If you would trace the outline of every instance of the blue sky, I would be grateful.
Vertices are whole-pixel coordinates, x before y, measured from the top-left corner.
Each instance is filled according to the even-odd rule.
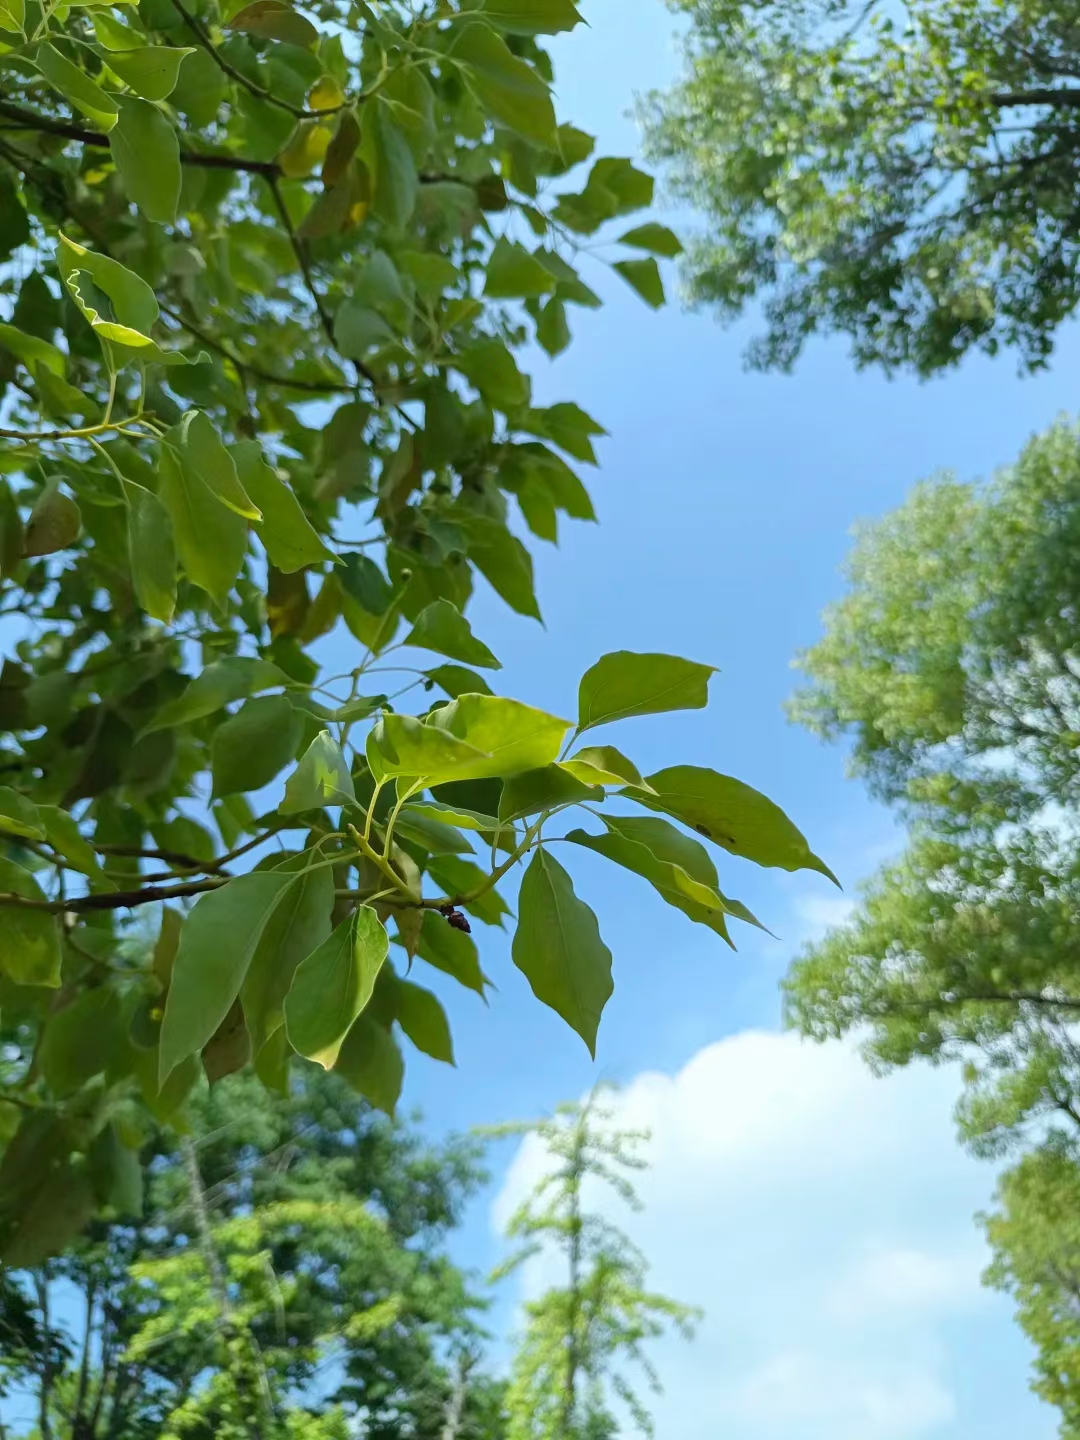
[[[958,1152],[950,1124],[956,1077],[931,1070],[877,1082],[848,1051],[813,1051],[781,1036],[777,983],[797,946],[843,912],[844,900],[820,877],[756,871],[733,860],[721,866],[721,885],[750,905],[781,938],[743,934],[737,956],[669,909],[647,887],[595,857],[574,855],[574,876],[615,956],[616,991],[601,1027],[597,1066],[558,1018],[538,1007],[510,963],[508,941],[483,934],[485,967],[499,986],[489,1008],[447,990],[460,1064],[453,1075],[419,1058],[410,1063],[407,1095],[436,1130],[535,1114],[586,1089],[599,1073],[627,1086],[626,1113],[649,1122],[656,1138],[649,1213],[636,1231],[656,1263],[656,1282],[709,1311],[697,1343],[661,1355],[670,1390],[658,1411],[660,1440],[783,1436],[785,1440],[1044,1440],[1055,1432],[1054,1416],[1027,1393],[1028,1350],[1003,1301],[979,1291],[983,1255],[971,1215],[990,1201],[994,1174]],[[713,766],[761,787],[790,813],[851,892],[899,842],[890,818],[844,776],[844,756],[786,724],[781,707],[793,684],[792,655],[817,637],[821,608],[836,595],[852,522],[893,508],[918,479],[944,468],[974,478],[1012,460],[1027,437],[1073,404],[1079,335],[1066,330],[1050,374],[1019,379],[1015,359],[975,360],[932,384],[853,371],[842,341],[812,344],[792,377],[746,373],[741,358],[754,323],[728,330],[674,305],[657,316],[600,266],[590,278],[608,304],[576,320],[574,346],[555,363],[536,357],[535,386],[542,400],[577,399],[610,430],[592,486],[601,524],[572,527],[537,559],[538,591],[546,628],[510,615],[494,597],[478,596],[472,624],[503,661],[502,690],[560,713],[571,713],[579,674],[606,650],[672,650],[719,666],[708,711],[628,722],[610,734],[644,770],[684,760]],[[628,112],[635,94],[670,81],[679,66],[673,19],[657,0],[588,0],[584,28],[555,44],[559,115],[600,136],[600,153],[637,155],[640,138]],[[476,1206],[458,1246],[463,1260],[486,1265],[499,1253],[494,1231],[536,1157],[496,1153],[496,1199]],[[514,1294],[508,1292],[499,1319],[512,1318]],[[804,1123],[789,1132],[794,1100]]]

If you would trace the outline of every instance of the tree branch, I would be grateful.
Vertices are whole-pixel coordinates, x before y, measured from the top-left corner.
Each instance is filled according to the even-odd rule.
[[[264,383],[288,389],[316,394],[335,393],[352,394],[358,388],[354,385],[329,381],[323,382],[299,380],[273,374],[236,355],[224,344],[198,327],[180,313],[158,302],[160,311],[202,342],[219,353],[239,370]]]
[[[41,910],[54,914],[91,912],[138,907],[147,904],[195,895],[220,887],[229,882],[227,877],[217,877],[170,886],[149,886],[136,890],[97,893],[55,901],[0,892],[0,909],[7,907]]]
[[[109,148],[109,138],[104,133],[87,129],[72,122],[49,117],[13,104],[5,100],[0,100],[0,114],[16,122],[24,129],[57,135],[92,147]],[[276,161],[261,161],[225,154],[204,153],[182,149],[179,154],[183,164],[201,168],[224,169],[276,178],[282,173]]]
[[[1080,89],[1052,87],[1037,87],[1032,89],[1013,92],[993,92],[990,96],[991,101],[996,105],[1003,108],[1033,105],[1049,105],[1070,108],[1080,107]]]

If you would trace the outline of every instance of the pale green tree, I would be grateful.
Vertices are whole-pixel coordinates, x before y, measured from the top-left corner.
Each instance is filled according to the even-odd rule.
[[[1075,1216],[1080,1115],[1080,984],[1076,938],[1080,930],[1080,487],[1080,430],[1064,421],[1031,441],[1014,465],[984,484],[962,484],[947,476],[919,487],[904,507],[861,530],[847,568],[849,591],[827,614],[824,637],[800,658],[809,683],[794,699],[793,714],[821,736],[849,741],[853,770],[893,807],[910,832],[904,852],[871,879],[852,917],[795,960],[785,983],[788,1019],[804,1033],[820,1040],[856,1033],[878,1070],[918,1060],[959,1062],[964,1085],[957,1112],[962,1138],[979,1154],[1017,1162],[1001,1179],[1000,1211],[988,1224],[995,1260],[990,1279],[1015,1295],[1021,1322],[1037,1346],[1036,1389],[1063,1410],[1063,1436],[1080,1434]]]
[[[635,1426],[648,1435],[654,1433],[649,1409],[627,1371],[641,1371],[648,1389],[658,1392],[661,1384],[646,1347],[670,1328],[689,1338],[698,1312],[647,1287],[647,1258],[601,1210],[604,1188],[632,1209],[640,1205],[629,1176],[647,1165],[640,1152],[647,1134],[616,1129],[599,1091],[583,1103],[561,1106],[553,1118],[501,1131],[535,1137],[542,1149],[544,1172],[531,1193],[512,1216],[507,1233],[519,1246],[497,1271],[498,1277],[512,1273],[534,1257],[561,1267],[565,1278],[525,1304],[525,1329],[515,1356],[507,1398],[509,1417],[508,1440],[607,1440],[621,1432],[616,1410],[622,1408]]]
[[[856,362],[910,367],[925,375],[955,364],[967,351],[1015,346],[1027,367],[1046,363],[1058,330],[1080,300],[1077,159],[1080,152],[1080,32],[1074,7],[1033,0],[790,0],[672,0],[672,7],[687,23],[685,69],[676,86],[645,105],[652,156],[666,165],[675,194],[700,208],[705,226],[689,247],[685,273],[691,297],[729,318],[762,301],[768,329],[750,353],[759,364],[790,367],[810,335],[837,332],[849,339]]]

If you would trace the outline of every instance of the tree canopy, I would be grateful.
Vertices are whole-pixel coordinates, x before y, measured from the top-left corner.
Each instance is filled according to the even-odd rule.
[[[360,1423],[371,1440],[438,1435],[451,1408],[457,1406],[456,1440],[496,1440],[501,1433],[501,1386],[479,1371],[480,1303],[441,1245],[479,1179],[476,1146],[455,1143],[431,1149],[406,1130],[381,1119],[339,1079],[309,1070],[287,1100],[270,1098],[253,1077],[232,1077],[191,1106],[192,1132],[181,1140],[159,1129],[149,1137],[146,1195],[115,1196],[110,1217],[100,1219],[61,1257],[31,1271],[5,1271],[7,1291],[0,1305],[0,1374],[36,1412],[36,1440],[203,1440],[211,1435],[231,1440],[341,1440]],[[458,1397],[461,1361],[469,1382]]]
[[[849,739],[855,770],[898,809],[910,828],[906,851],[871,880],[850,922],[835,929],[795,962],[785,983],[789,1020],[816,1039],[857,1033],[876,1067],[903,1065],[917,1058],[960,1061],[964,1084],[958,1110],[961,1134],[978,1155],[1013,1158],[986,1226],[995,1256],[989,1279],[1015,1296],[1021,1321],[1038,1348],[1036,1389],[1064,1412],[1063,1436],[1080,1435],[1080,1374],[1067,1356],[1075,1344],[1075,1201],[1080,1192],[1080,1055],[1075,1040],[1080,993],[1075,956],[1080,883],[1077,789],[1080,773],[1080,594],[1075,560],[1080,529],[1080,427],[1064,421],[1030,442],[1015,465],[984,485],[965,485],[946,477],[919,487],[903,508],[862,530],[848,565],[849,593],[826,614],[826,635],[801,658],[809,683],[793,700],[793,715],[823,736]]]
[[[1080,149],[1080,45],[1073,9],[1033,0],[915,0],[900,7],[868,0],[671,0],[689,24],[684,76],[669,92],[652,96],[646,108],[652,155],[668,164],[675,194],[701,208],[707,228],[690,246],[685,273],[692,298],[732,317],[760,296],[769,328],[750,353],[759,365],[789,367],[810,335],[838,332],[850,338],[856,363],[912,367],[924,376],[956,363],[967,351],[1016,347],[1029,368],[1046,364],[1058,325],[1075,311],[1080,292],[1078,156]]]
[[[547,841],[566,838],[638,873],[678,910],[729,940],[729,920],[754,918],[723,891],[706,841],[762,865],[829,872],[785,814],[756,790],[709,768],[674,763],[647,777],[596,728],[620,719],[705,706],[711,665],[625,650],[601,658],[580,680],[576,723],[491,690],[499,662],[464,614],[478,575],[519,615],[541,616],[521,530],[554,542],[561,518],[594,518],[577,466],[593,465],[602,425],[571,400],[534,406],[523,350],[563,351],[571,309],[600,303],[577,267],[579,248],[595,248],[651,306],[664,300],[658,260],[679,250],[671,232],[644,217],[653,181],[627,158],[593,158],[593,138],[554,116],[544,39],[579,23],[573,0],[433,0],[429,2],[160,0],[114,6],[2,0],[0,173],[3,423],[0,433],[0,609],[14,628],[0,677],[0,942],[4,1158],[0,1166],[0,1259],[29,1261],[58,1251],[131,1167],[128,1132],[116,1119],[133,1100],[167,1123],[197,1086],[252,1064],[267,1084],[284,1089],[291,1056],[331,1068],[388,1111],[403,1085],[399,1033],[436,1060],[453,1062],[452,1036],[440,1002],[404,972],[416,957],[481,996],[488,985],[470,925],[502,924],[509,908],[497,885],[524,863],[512,957],[536,993],[593,1047],[613,977],[596,919]],[[600,818],[599,829],[565,831],[564,813],[575,805]],[[346,664],[327,674],[327,635]]]

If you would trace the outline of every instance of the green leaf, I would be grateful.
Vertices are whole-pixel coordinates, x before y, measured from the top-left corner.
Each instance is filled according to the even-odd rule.
[[[177,560],[176,546],[172,523],[167,510],[155,493],[125,478],[123,488],[128,507],[128,552],[133,584],[139,604],[153,618],[167,625],[171,620],[175,609]]]
[[[403,65],[393,68],[379,91],[379,96],[385,108],[409,141],[415,160],[419,163],[424,160],[436,136],[435,99],[431,84],[420,67]]]
[[[467,809],[428,800],[411,800],[401,813],[450,827],[479,832],[491,832],[497,829],[499,825],[497,818]]]
[[[214,799],[227,795],[258,790],[270,783],[295,755],[303,722],[286,696],[270,696],[248,700],[215,731],[211,746],[211,757]]]
[[[592,437],[607,435],[607,430],[573,402],[561,402],[547,408],[530,410],[520,428],[550,440],[577,460],[592,464],[598,463],[591,441]]]
[[[792,871],[807,869],[818,871],[837,883],[830,869],[811,851],[804,837],[779,807],[756,790],[735,779],[702,767],[676,766],[646,777],[652,793],[629,788],[626,794],[647,808],[671,815],[730,852],[762,865]]]
[[[578,730],[583,731],[613,721],[642,715],[706,707],[708,700],[708,682],[716,668],[668,655],[619,651],[605,655],[585,673],[580,683]]]
[[[202,411],[192,410],[186,413],[179,425],[168,432],[165,443],[176,449],[183,465],[197,475],[225,506],[241,517],[258,522],[263,519],[260,509],[252,502],[239,477],[234,457],[226,447],[211,421]]]
[[[334,561],[337,557],[322,541],[306,517],[293,491],[264,460],[258,441],[242,441],[231,447],[239,484],[262,518],[257,531],[272,564],[279,570],[287,574],[327,560]]]
[[[385,714],[368,735],[366,754],[372,773],[378,781],[400,775],[423,777],[431,784],[441,780],[467,778],[476,766],[482,766],[490,760],[483,752],[438,728],[409,716]]]
[[[377,564],[368,557],[354,552],[348,556],[340,573],[341,584],[349,595],[353,597],[369,615],[380,616],[386,613],[393,600],[393,590]]]
[[[431,911],[425,911],[417,953],[422,960],[458,981],[462,985],[483,997],[487,981],[480,968],[477,947],[470,936],[450,926],[443,916]]]
[[[62,377],[66,371],[67,356],[55,346],[35,335],[26,334],[12,325],[0,323],[0,347],[13,355],[29,370],[36,365],[43,365],[54,375]]]
[[[108,132],[117,124],[119,106],[116,99],[110,96],[81,69],[57,50],[51,43],[43,42],[38,47],[31,61],[51,85],[65,97],[73,107],[87,117],[103,132]]]
[[[278,687],[286,683],[287,677],[272,662],[258,658],[231,657],[210,663],[198,676],[194,677],[179,697],[163,707],[141,733],[148,734],[161,729],[185,725],[215,713],[228,704],[267,689]]]
[[[184,922],[161,1027],[158,1085],[163,1084],[180,1062],[202,1050],[221,1025],[240,992],[249,964],[282,896],[296,877],[281,870],[250,873],[231,880],[224,886],[201,896]]]
[[[336,1064],[345,1036],[370,999],[389,946],[388,934],[372,908],[360,905],[323,944],[299,965],[284,1004],[287,1037],[293,1049],[329,1070]]]
[[[498,595],[517,613],[543,620],[535,597],[532,559],[523,543],[502,524],[492,520],[476,519],[470,521],[468,527],[468,547],[469,557]]]
[[[175,130],[158,108],[147,101],[130,97],[117,97],[119,116],[110,133],[109,142],[113,159],[128,195],[148,220],[165,225],[175,223],[182,179],[178,137]]]
[[[279,815],[295,814],[329,805],[347,805],[356,802],[352,777],[344,755],[340,747],[327,731],[323,730],[315,737],[286,783],[284,799],[278,808]]]
[[[512,961],[527,978],[536,997],[558,1013],[580,1035],[595,1059],[597,1031],[604,1007],[613,992],[611,954],[601,939],[594,912],[575,895],[569,875],[549,853],[537,849],[521,883],[518,923],[512,945]]]
[[[221,610],[226,610],[229,594],[243,564],[248,542],[248,523],[225,506],[192,466],[184,463],[179,452],[168,445],[162,445],[159,460],[159,498],[172,521],[177,552],[182,566],[191,582],[207,592]]]
[[[85,1227],[95,1209],[95,1199],[91,1182],[85,1167],[74,1165],[66,1160],[46,1172],[30,1203],[19,1208],[13,1233],[4,1234],[0,1251],[0,1261],[12,1269],[24,1269],[36,1266],[67,1248]]]
[[[653,257],[648,259],[619,261],[612,266],[640,296],[653,308],[662,308],[666,299],[662,279],[657,262]]]
[[[573,29],[583,19],[572,0],[482,0],[481,13],[495,25],[508,32],[525,35],[554,34]]]
[[[433,819],[407,805],[399,812],[394,828],[394,839],[404,839],[421,848],[430,855],[449,855],[473,853],[473,846],[456,828],[439,819]]]
[[[85,990],[62,1009],[50,1016],[37,1049],[37,1065],[53,1093],[59,1098],[69,1095],[92,1078],[105,1072],[118,1049],[121,1009],[117,992],[109,986]]]
[[[453,699],[464,693],[492,694],[491,688],[483,677],[473,671],[459,665],[443,665],[424,671],[427,678],[435,683],[448,695]]]
[[[273,922],[265,927],[242,982],[241,997],[256,1060],[284,1024],[284,1002],[298,965],[330,936],[332,911],[335,903],[332,867],[311,868],[312,854],[306,851],[285,862],[280,868],[296,876],[282,895],[273,914]]]
[[[465,663],[500,670],[501,664],[488,648],[474,636],[468,621],[449,600],[440,599],[431,603],[420,613],[413,628],[401,643],[434,652]]]
[[[633,822],[603,817],[610,832],[604,835],[592,835],[580,830],[570,831],[566,838],[601,855],[648,880],[665,900],[693,920],[709,927],[731,945],[725,918],[726,907],[715,886],[696,880],[680,864],[656,851],[648,842],[649,835],[633,829]]]
[[[0,0],[0,30],[17,34],[22,32],[25,19],[25,0]]]
[[[393,1118],[403,1084],[404,1064],[400,1050],[389,1031],[369,1017],[361,1014],[354,1023],[342,1046],[334,1071],[340,1075],[374,1106]]]
[[[641,249],[665,258],[677,258],[683,251],[683,245],[675,234],[668,228],[657,223],[650,222],[630,230],[619,238],[619,243],[635,248]]]
[[[445,1011],[436,997],[428,990],[399,978],[394,987],[395,1017],[408,1038],[419,1050],[437,1060],[451,1065],[455,1064],[451,1034]]]
[[[110,257],[89,251],[60,233],[57,259],[62,280],[78,309],[92,327],[104,350],[107,362],[113,368],[132,362],[185,366],[206,361],[205,353],[192,358],[175,351],[164,352],[148,335],[158,317],[158,305],[152,289],[138,276]],[[83,272],[110,299],[117,321],[105,319],[83,296],[80,282]]]
[[[550,270],[521,245],[499,237],[487,262],[484,295],[490,299],[527,298],[541,296],[554,291],[557,282]]]
[[[25,529],[23,551],[29,557],[50,555],[73,545],[80,536],[82,525],[81,511],[75,501],[58,487],[58,483],[54,480],[48,483],[32,509]]]
[[[504,784],[499,810],[499,821],[505,823],[565,805],[590,801],[595,803],[604,801],[603,789],[584,783],[561,765],[554,764],[528,771],[507,780]]]
[[[528,404],[530,396],[530,382],[520,370],[506,345],[501,340],[484,340],[454,357],[453,364],[475,387],[490,405],[508,414]]]
[[[466,760],[450,779],[460,780],[512,776],[550,764],[557,759],[569,723],[548,713],[504,697],[465,694],[433,713],[427,728],[437,729],[482,753],[474,760]]]
[[[390,226],[399,229],[406,225],[414,211],[419,191],[419,179],[413,154],[405,135],[395,122],[389,107],[380,101],[375,105],[369,146],[364,153],[372,158],[373,182],[372,207],[375,213]]]
[[[149,102],[163,101],[171,95],[177,83],[181,66],[186,57],[195,53],[193,47],[149,46],[142,45],[136,48],[122,47],[105,56],[107,65],[136,95]]]
[[[319,32],[307,19],[281,0],[254,0],[251,4],[246,5],[227,22],[227,28],[238,30],[265,38],[280,40],[302,48],[312,48],[319,41]]]
[[[614,746],[585,747],[563,763],[563,768],[588,785],[609,785],[626,784],[641,788],[646,786],[636,766]]]
[[[98,8],[92,19],[96,40],[108,52],[131,52],[145,47],[145,35],[110,13],[108,9]],[[198,52],[190,50],[176,50],[181,56]]]
[[[143,1175],[138,1153],[122,1141],[115,1125],[111,1122],[106,1125],[93,1142],[88,1155],[89,1172],[95,1193],[102,1204],[108,1206],[120,1216],[139,1218],[143,1209]]]
[[[553,149],[557,144],[556,119],[547,86],[534,69],[513,55],[503,40],[484,24],[468,24],[461,31],[451,47],[450,57],[462,66],[465,81],[482,107],[503,124],[526,138]]]
[[[93,879],[102,888],[113,889],[113,884],[106,877],[94,848],[82,834],[74,817],[65,810],[50,805],[40,807],[39,812],[46,839],[53,849],[67,861],[68,865]],[[0,813],[3,804],[0,798]]]
[[[552,298],[545,305],[536,323],[536,333],[538,342],[549,356],[555,357],[568,348],[572,338],[567,319],[565,305],[560,298]]]
[[[6,904],[0,898],[0,970],[18,985],[58,988],[61,978],[61,952],[56,918],[47,911]],[[12,861],[0,857],[0,895],[15,895],[38,901],[44,900],[43,893],[30,873]]]
[[[0,834],[35,840],[44,840],[46,836],[43,820],[38,806],[20,793],[7,786],[0,786]]]

